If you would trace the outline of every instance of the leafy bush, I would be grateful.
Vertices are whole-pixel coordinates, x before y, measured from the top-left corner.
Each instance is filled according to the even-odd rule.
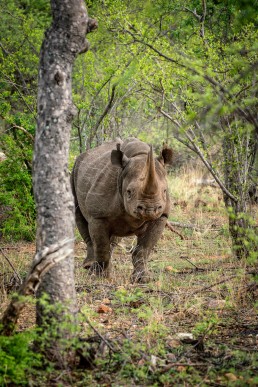
[[[0,163],[0,183],[1,187],[0,198],[0,207],[2,207],[2,212],[5,212],[3,221],[0,225],[2,235],[7,239],[18,240],[18,239],[33,240],[35,233],[35,208],[32,189],[31,167],[32,151],[31,147],[26,147],[22,148],[17,145],[11,136],[5,135],[3,141],[4,147],[2,147],[7,157],[7,159]]]
[[[28,384],[28,373],[32,372],[32,367],[39,367],[41,364],[41,356],[33,351],[31,347],[31,343],[35,336],[35,332],[30,331],[24,331],[26,332],[19,333],[9,337],[4,336],[0,336],[0,386],[8,385],[11,383],[22,385]]]

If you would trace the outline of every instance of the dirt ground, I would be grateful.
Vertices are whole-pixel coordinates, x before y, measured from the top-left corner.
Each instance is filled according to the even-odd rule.
[[[68,370],[59,378],[53,376],[53,372],[43,381],[31,379],[30,385],[121,386],[258,386],[258,316],[257,312],[258,288],[256,277],[252,274],[257,268],[255,263],[238,261],[233,257],[227,225],[227,218],[220,196],[212,189],[206,187],[204,191],[190,190],[185,197],[181,194],[174,197],[172,215],[170,220],[190,224],[190,228],[173,226],[180,235],[167,228],[151,256],[149,266],[151,273],[150,284],[142,285],[131,284],[130,277],[132,270],[131,255],[130,251],[136,242],[134,238],[125,238],[115,249],[112,259],[112,276],[110,280],[96,278],[81,267],[86,251],[84,243],[76,235],[75,264],[75,275],[78,304],[81,314],[81,337],[86,340],[90,337],[94,344],[95,357],[92,361],[92,368],[88,364],[75,371]],[[1,313],[7,306],[11,292],[18,286],[17,275],[24,278],[34,254],[34,243],[1,244],[0,270],[1,268],[0,297]],[[17,330],[21,331],[31,328],[35,323],[35,306],[31,303],[26,306],[19,320]],[[6,257],[11,261],[13,269],[7,261]]]

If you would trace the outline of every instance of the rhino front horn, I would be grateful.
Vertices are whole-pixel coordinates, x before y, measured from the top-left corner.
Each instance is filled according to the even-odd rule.
[[[155,162],[152,145],[151,147],[150,145],[150,150],[147,157],[145,172],[145,179],[144,183],[143,192],[148,195],[155,195],[157,191],[158,187],[156,175],[155,166]]]

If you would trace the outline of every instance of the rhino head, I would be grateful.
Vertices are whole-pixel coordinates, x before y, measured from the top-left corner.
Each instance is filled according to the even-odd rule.
[[[168,198],[165,165],[171,162],[172,156],[172,150],[168,148],[163,148],[161,154],[158,158],[154,158],[153,150],[151,146],[148,154],[137,154],[133,157],[129,158],[121,151],[120,144],[117,144],[117,150],[113,150],[111,154],[111,161],[113,165],[117,165],[121,168],[121,172],[119,176],[119,190],[122,197],[126,212],[133,217],[145,221],[153,220],[159,218],[168,208]]]

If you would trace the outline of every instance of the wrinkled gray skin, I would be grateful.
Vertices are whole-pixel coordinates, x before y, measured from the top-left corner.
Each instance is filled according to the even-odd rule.
[[[170,206],[166,177],[165,164],[170,163],[172,155],[171,149],[164,149],[158,159],[154,158],[152,148],[148,145],[134,138],[130,138],[124,142],[120,139],[114,142],[109,142],[82,154],[76,160],[71,177],[76,209],[76,222],[80,233],[87,245],[87,256],[84,262],[84,267],[97,274],[101,274],[108,277],[110,273],[110,260],[113,242],[118,238],[132,235],[137,235],[137,245],[133,251],[132,258],[134,269],[132,276],[132,282],[146,282],[148,278],[146,264],[149,254],[160,237],[166,224]]]

